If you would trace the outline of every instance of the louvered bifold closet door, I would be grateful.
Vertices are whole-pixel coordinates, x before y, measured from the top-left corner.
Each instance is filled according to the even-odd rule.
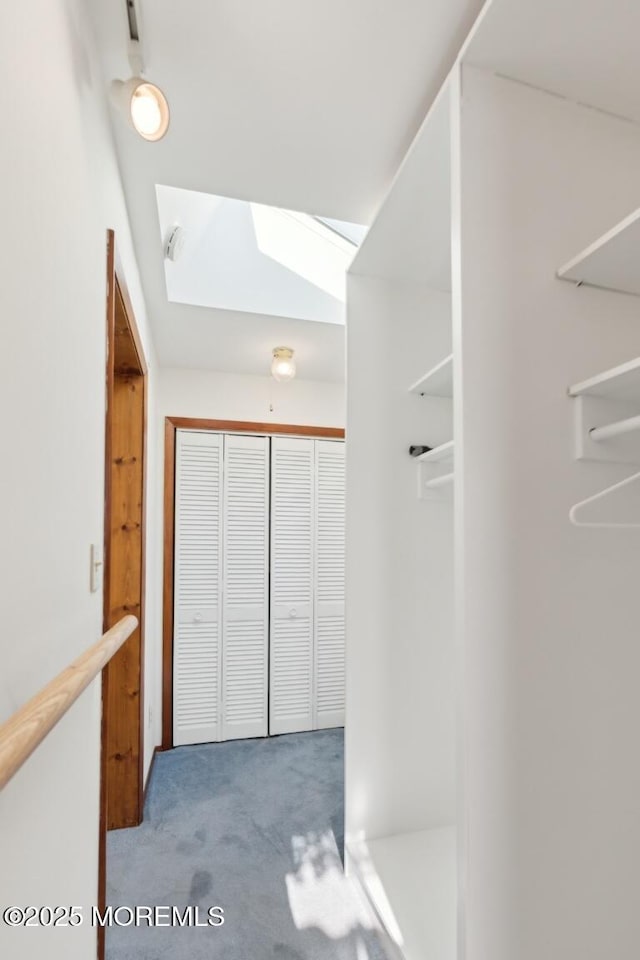
[[[344,726],[345,590],[345,442],[317,440],[316,446],[315,493],[315,528],[314,533],[315,557],[314,642],[315,669],[314,698],[314,729]]]
[[[174,693],[173,732],[175,745],[212,741],[220,739],[221,623],[222,501],[223,439],[217,434],[178,431],[176,453],[175,576],[173,686]]]
[[[224,464],[224,550],[223,651],[222,677],[223,681],[223,740],[265,736],[268,732],[267,696],[268,672],[269,442],[267,437],[226,435]]]
[[[272,438],[271,511],[271,607],[270,672],[270,734],[310,730],[313,726],[313,568],[314,440],[279,438]]]

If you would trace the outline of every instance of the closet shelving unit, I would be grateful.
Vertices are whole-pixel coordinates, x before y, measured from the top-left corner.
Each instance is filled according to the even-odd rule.
[[[640,539],[627,530],[581,535],[566,522],[572,502],[574,522],[632,525],[640,518],[640,478],[636,445],[640,431],[610,426],[639,416],[637,360],[578,383],[584,377],[640,354],[640,280],[640,216],[635,213],[558,271],[580,227],[585,243],[600,233],[612,204],[625,213],[637,205],[640,127],[617,117],[640,118],[633,95],[640,81],[634,38],[640,31],[640,6],[619,0],[491,0],[464,50],[449,113],[436,101],[356,258],[348,279],[347,578],[346,861],[363,880],[404,960],[534,960],[545,955],[607,956],[614,928],[621,952],[635,956],[640,934],[635,880],[640,856],[639,773],[633,758],[640,723],[637,571],[640,564]],[[406,453],[410,444],[453,442],[457,467],[452,496],[425,505],[410,495],[417,467]],[[564,391],[571,382],[583,456],[600,463],[571,463]],[[416,293],[419,284],[450,292],[448,340],[431,296]],[[449,287],[441,285],[443,253],[450,240],[454,254]],[[435,837],[442,824],[450,831],[448,852],[435,856]],[[433,457],[419,468],[441,471],[443,487],[451,468]],[[452,399],[440,392],[452,368]],[[624,830],[607,830],[623,810]],[[549,58],[550,35],[563,57]],[[584,869],[584,837],[593,869]],[[594,761],[593,743],[606,745]],[[553,279],[557,273],[580,290]]]
[[[431,499],[440,495],[444,492],[452,490],[454,478],[454,441],[450,440],[439,445],[417,457],[416,461],[418,465],[419,498],[425,500]]]
[[[453,514],[451,493],[454,489],[454,358],[451,349],[451,89],[445,86],[417,136],[351,268],[348,279],[348,358],[347,477],[348,545],[347,556],[350,603],[348,607],[346,754],[346,852],[348,868],[359,880],[402,958],[452,960],[456,957],[457,878],[453,606]],[[379,488],[365,496],[371,456],[379,460],[381,436],[389,436]],[[365,562],[356,545],[377,533],[384,538],[377,555],[369,550]],[[357,396],[372,395],[365,372],[377,383],[374,407],[357,402]],[[409,445],[426,442],[434,448],[414,459],[407,455]],[[391,669],[362,672],[363,657],[370,664],[391,662]],[[389,376],[386,344],[393,343],[397,362]],[[421,357],[438,361],[419,377]],[[377,745],[391,739],[396,746],[388,752]],[[375,628],[361,632],[364,615]],[[384,584],[373,598],[369,583]],[[407,389],[407,371],[418,377]],[[418,470],[418,498],[411,490]],[[410,555],[412,569],[407,576],[406,559]]]
[[[568,393],[575,403],[576,458],[618,463],[640,463],[640,358],[635,358],[570,386]],[[560,278],[614,292],[640,296],[640,209],[637,209],[557,271]],[[600,527],[640,527],[640,473],[635,473],[574,504],[569,513],[570,522],[577,526]]]
[[[369,894],[403,960],[536,957],[580,943],[573,952],[606,956],[614,927],[631,955],[640,935],[633,900],[640,846],[639,820],[628,818],[621,838],[601,829],[640,788],[637,770],[631,763],[638,724],[637,574],[640,540],[624,530],[597,537],[577,536],[568,529],[567,510],[573,502],[572,522],[628,526],[640,521],[640,471],[639,433],[631,419],[640,416],[640,361],[632,361],[570,387],[578,425],[578,456],[601,461],[590,469],[570,462],[560,396],[578,362],[587,375],[625,357],[640,357],[637,296],[640,292],[640,215],[635,213],[558,271],[578,224],[599,224],[611,201],[630,211],[636,202],[640,131],[604,112],[619,73],[607,66],[602,16],[582,17],[585,30],[576,35],[577,0],[492,0],[454,71],[414,142],[352,266],[348,279],[347,560],[346,862]],[[611,0],[630,37],[640,31],[640,8]],[[547,38],[562,36],[562,64],[549,60]],[[406,450],[419,442],[436,448],[415,465]],[[411,496],[417,469],[429,474],[420,492],[430,504]],[[598,871],[581,870],[585,835]],[[606,735],[608,749],[596,766],[590,746]],[[555,274],[585,289],[552,282]]]
[[[453,463],[454,455],[454,441],[450,440],[435,447],[416,458],[416,461],[420,463]]]
[[[576,458],[623,463],[640,463],[640,359],[634,359],[570,386],[568,392],[575,405]]]
[[[575,400],[576,458],[618,463],[640,464],[640,357],[615,367],[569,387],[569,396]],[[630,476],[575,504],[569,512],[570,521],[576,526],[613,527],[640,527],[640,472]]]
[[[424,397],[432,397],[453,398],[453,354],[450,354],[410,386],[409,392]]]
[[[460,345],[455,439],[459,451],[455,503],[461,570],[456,607],[460,614],[459,648],[465,664],[462,699],[465,776],[462,795],[465,825],[459,836],[465,893],[461,911],[462,957],[529,960],[551,954],[606,955],[614,927],[622,952],[636,950],[640,929],[632,890],[640,849],[640,821],[629,818],[622,841],[600,826],[614,822],[628,795],[639,796],[638,769],[630,767],[640,715],[635,678],[639,669],[637,577],[640,539],[624,527],[640,522],[640,490],[638,360],[640,353],[640,222],[638,182],[640,131],[630,97],[640,78],[631,41],[640,31],[640,7],[617,0],[521,0],[492,0],[465,54],[460,144],[460,292],[454,296],[455,345]],[[610,526],[604,531],[571,528],[568,513],[573,523]],[[590,837],[588,871],[581,860],[585,835]],[[576,450],[571,452],[571,414],[575,415]],[[549,57],[549,36],[563,57]],[[589,745],[607,744],[595,760]]]
[[[453,467],[454,444],[452,440],[441,444],[416,458],[418,465],[418,495],[420,499],[426,500],[434,498],[452,488],[454,478]],[[410,386],[409,393],[426,399],[435,398],[452,400],[453,396],[453,354],[451,353]],[[451,464],[451,469],[444,473],[433,469],[434,464]]]
[[[619,401],[631,400],[637,402],[640,407],[640,358],[636,358],[573,385],[569,389],[569,395],[573,397],[588,395]]]
[[[559,269],[558,274],[560,278],[624,293],[640,295],[640,272],[638,268],[640,261],[640,207],[591,244],[574,258]]]
[[[455,474],[452,472],[444,474],[441,474],[426,480],[424,485],[428,489],[438,489],[447,486],[452,485],[454,480]]]

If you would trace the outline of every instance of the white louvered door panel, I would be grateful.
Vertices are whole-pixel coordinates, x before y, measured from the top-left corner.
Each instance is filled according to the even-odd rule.
[[[345,442],[317,440],[316,444],[314,533],[315,555],[314,596],[314,729],[344,726],[345,618],[344,600],[345,590]]]
[[[173,731],[175,745],[219,740],[220,735],[221,628],[222,494],[222,437],[217,434],[179,431],[177,435],[176,463],[175,564],[173,687],[174,710]]]
[[[272,734],[311,730],[313,726],[313,572],[314,440],[274,437],[272,441],[271,507],[270,721],[269,728]]]
[[[269,500],[269,440],[265,437],[226,435],[224,440],[224,551],[223,648],[222,677],[223,699],[223,740],[266,736],[268,732],[267,698],[268,666]]]

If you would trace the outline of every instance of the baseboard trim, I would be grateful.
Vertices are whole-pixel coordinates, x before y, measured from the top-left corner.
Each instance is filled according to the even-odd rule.
[[[380,939],[388,960],[406,960],[406,956],[390,934],[385,919],[382,915],[365,879],[361,859],[358,854],[356,844],[350,844],[345,841],[345,874],[352,879],[359,889],[360,893],[365,900],[376,922],[376,931]]]
[[[147,792],[153,773],[157,753],[162,751],[162,745],[155,745],[148,773],[144,785],[143,791],[142,814],[143,814],[142,819],[144,819],[144,809],[146,802]]]

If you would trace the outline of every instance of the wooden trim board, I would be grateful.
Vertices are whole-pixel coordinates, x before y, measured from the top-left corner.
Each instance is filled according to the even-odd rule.
[[[111,425],[112,434],[111,483],[108,536],[110,547],[108,562],[109,582],[105,592],[106,628],[129,612],[140,619],[140,626],[107,667],[106,707],[107,829],[135,826],[141,822],[142,812],[143,725],[142,721],[144,596],[143,557],[144,474],[143,470],[145,385],[143,376],[131,374],[124,376],[117,374],[114,379]]]
[[[229,433],[242,432],[271,435],[298,435],[306,437],[316,437],[340,439],[344,439],[345,433],[343,428],[322,427],[243,421],[236,421],[175,417],[167,417],[164,423],[170,423],[174,429],[183,429],[206,430]]]
[[[143,810],[144,709],[144,619],[146,518],[147,366],[123,271],[117,255],[114,231],[107,232],[107,324],[106,365],[105,474],[103,621],[105,631],[125,614],[134,613],[140,625],[102,673],[101,765],[98,906],[104,909],[106,893],[106,829],[134,826],[141,822]],[[98,957],[104,957],[104,929],[98,928]]]

